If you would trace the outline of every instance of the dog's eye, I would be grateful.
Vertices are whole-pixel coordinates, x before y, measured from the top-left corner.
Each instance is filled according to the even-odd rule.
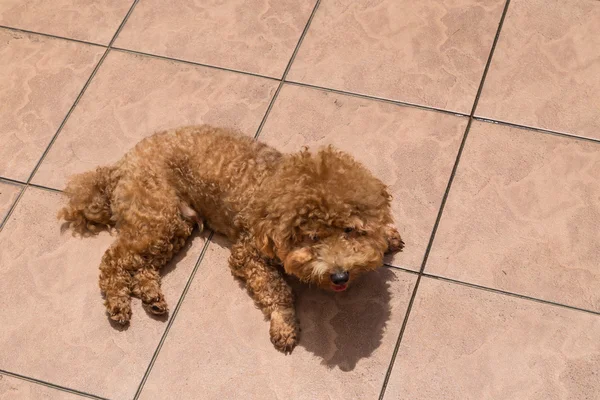
[[[343,230],[345,231],[343,232],[348,234],[354,232],[354,228],[350,227],[347,227]]]
[[[310,234],[309,237],[311,240],[315,242],[319,240],[320,239],[318,235],[316,234]]]

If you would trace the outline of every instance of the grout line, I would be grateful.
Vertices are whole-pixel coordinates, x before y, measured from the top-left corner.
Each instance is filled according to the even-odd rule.
[[[281,78],[281,81],[285,81],[286,78],[300,48],[303,41],[305,37],[308,32],[310,26],[320,4],[321,0],[317,0],[309,17],[301,35],[287,65]]]
[[[66,115],[63,119],[56,132],[51,139],[45,150],[42,154],[40,158],[32,171],[26,182],[28,186],[41,165],[57,138],[85,92],[105,59],[110,50],[111,49],[107,47],[105,51],[92,72],[70,108]]]
[[[383,400],[396,359],[409,319],[416,297],[421,280],[424,274],[424,271],[443,213],[461,158],[469,133],[474,118],[474,114],[491,64],[496,46],[499,40],[500,35],[508,9],[510,4],[510,0],[506,1],[484,70],[482,76],[465,131],[449,178],[431,234],[414,288],[407,309],[390,361],[388,368],[386,372],[378,400]]]
[[[9,210],[6,216],[0,225],[0,231],[3,230],[10,216],[11,216],[26,190],[30,186],[56,191],[58,190],[50,188],[40,185],[32,184],[31,181],[37,172],[59,135],[77,105],[109,53],[112,45],[128,19],[139,0],[134,0],[126,15],[113,36],[108,46],[109,47],[103,46],[105,50],[102,56],[96,65],[66,115],[63,119],[56,132],[53,136],[25,183],[25,186]]]
[[[65,41],[75,42],[83,44],[106,48],[108,46],[100,44],[83,40],[65,37],[51,34],[33,31],[25,29],[12,27],[3,25],[0,25],[0,29],[4,29],[19,32],[25,34],[29,34],[47,37],[49,38],[67,40]]]
[[[401,328],[394,349],[392,353],[391,359],[385,374],[384,379],[380,393],[378,399],[383,400],[392,371],[394,367],[395,362],[400,346],[403,336],[407,326],[409,317],[414,303],[416,298],[417,291],[423,274],[419,271],[411,297],[407,307]]]
[[[166,61],[170,61],[182,63],[190,65],[204,67],[217,70],[236,73],[271,80],[278,81],[280,79],[269,76],[251,72],[236,69],[213,65],[171,57],[154,54],[140,51],[117,47],[113,47],[110,49],[117,51],[136,55],[143,56],[160,59]]]
[[[473,119],[475,114],[476,109],[483,89],[486,78],[489,71],[495,50],[500,37],[501,32],[508,10],[511,0],[506,0],[505,6],[499,22],[498,28],[491,47],[489,56],[484,69],[478,90],[475,99],[470,115],[471,119]]]
[[[279,84],[268,106],[256,132],[253,138],[256,141],[260,135],[268,117],[280,92],[284,82],[282,79]]]
[[[491,119],[483,117],[473,116],[473,119],[476,121],[485,123],[502,125],[514,128],[526,130],[531,131],[542,134],[546,134],[550,135],[557,136],[564,138],[586,141],[598,144],[600,144],[600,139],[591,138],[591,137],[582,136],[565,132],[556,131],[548,129],[535,127],[499,120]]]
[[[10,217],[14,211],[18,202],[19,202],[24,193],[27,188],[27,186],[23,186],[25,187],[22,187],[19,193],[19,194],[11,206],[6,214],[2,219],[0,222],[0,233],[3,230]]]
[[[565,308],[573,311],[577,311],[598,316],[600,316],[600,311],[595,311],[565,304],[559,303],[553,301],[545,300],[516,293],[490,287],[457,280],[433,274],[423,273],[423,277],[434,279],[475,289],[511,297],[518,298],[522,300],[530,301],[560,308]]]
[[[317,0],[309,17],[301,35],[290,58],[282,76],[280,80],[279,84],[263,117],[254,137],[254,140],[257,140],[260,135],[268,117],[279,94],[285,82],[288,73],[290,69],[302,43],[308,31],[312,21],[315,15],[320,4],[321,0]]]
[[[4,217],[0,219],[0,232],[2,231],[9,218],[12,214],[18,202],[19,202],[25,191],[29,187],[34,187],[40,189],[49,191],[62,193],[61,190],[51,188],[35,184],[28,184],[20,181],[7,178],[0,177],[0,182],[20,187],[20,191],[19,194],[13,203]]]
[[[17,186],[21,186],[26,185],[26,182],[24,182],[14,179],[4,177],[0,177],[0,182],[6,183],[7,184],[11,184]]]
[[[332,88],[294,81],[285,80],[286,84],[325,91],[364,99],[378,101],[400,106],[411,107],[429,111],[438,112],[461,117],[469,117],[469,114],[424,105],[385,98],[364,94],[346,91]],[[196,62],[129,49],[111,46],[111,50],[161,59],[167,61],[179,62],[187,64],[246,75],[270,80],[281,81],[280,79],[269,76],[251,72]],[[596,143],[600,143],[600,139],[593,138],[554,130],[515,123],[481,116],[472,116],[476,121],[495,124],[499,124],[531,131],[555,135],[572,139],[588,141]],[[34,31],[2,25],[0,25],[0,29],[10,30],[30,34],[42,36],[106,48],[109,46],[97,43]]]
[[[359,98],[367,100],[372,100],[386,103],[398,106],[416,108],[428,111],[439,112],[460,117],[468,117],[471,115],[455,111],[449,110],[413,103],[381,97],[353,92],[305,83],[286,80],[286,84],[314,89]]]
[[[383,266],[384,268],[393,269],[409,273],[417,275],[419,274],[419,271],[417,271],[406,268],[393,265],[384,263]]]
[[[112,47],[115,41],[128,20],[137,4],[138,4],[139,0],[134,0],[127,13],[121,22],[121,23],[117,29],[111,40],[108,45],[108,49]]]
[[[492,292],[498,294],[519,298],[525,300],[534,301],[540,303],[587,313],[600,316],[600,311],[596,311],[589,309],[573,306],[567,304],[555,302],[550,300],[546,300],[517,293],[491,287],[445,277],[438,275],[423,272],[421,275],[424,277],[435,279],[476,289]],[[384,264],[383,267],[386,268],[396,270],[415,275],[419,274],[420,272],[409,269],[388,264]]]
[[[63,193],[63,191],[62,190],[49,187],[41,185],[30,183],[29,186],[37,189],[53,192],[58,193]]]
[[[462,154],[463,153],[473,120],[471,116],[468,122],[460,144],[454,164],[450,174],[448,182],[440,204],[440,208],[439,208],[425,252],[422,264],[421,265],[419,273],[423,274],[430,252],[434,242],[438,227],[439,227],[445,206],[448,199],[453,182],[456,175]]]
[[[175,307],[161,338],[156,348],[134,396],[133,400],[137,400],[139,397],[150,374],[170,330],[183,303],[196,274],[214,235],[212,230],[208,236],[201,252],[189,278]]]
[[[108,399],[99,396],[73,389],[68,388],[63,386],[51,383],[41,380],[29,377],[15,373],[0,369],[0,374],[9,376],[18,379],[30,382],[41,386],[45,386],[53,389],[81,396],[93,399],[104,400]]]
[[[450,175],[436,218],[424,256],[406,312],[392,355],[384,380],[381,391],[379,396],[379,400],[383,400],[385,393],[395,362],[408,322],[416,297],[428,258],[431,248],[432,248],[435,237],[452,184],[455,176],[471,125],[473,119],[470,117],[464,132],[458,151],[457,156]],[[484,84],[482,79],[481,84]]]
[[[321,90],[370,100],[374,100],[389,103],[395,105],[412,107],[430,111],[440,112],[457,116],[469,116],[467,114],[419,104],[390,99],[358,93],[351,92],[327,87],[292,81],[285,80],[285,83],[297,86]],[[256,73],[192,61],[135,50],[118,47],[110,45],[111,50],[155,58],[167,61],[179,62],[191,65],[204,67],[218,70],[242,74],[281,82],[282,79]],[[106,48],[108,46],[90,42],[83,41],[66,37],[58,36],[32,31],[0,25],[1,28],[49,37],[69,41],[73,41]],[[284,73],[287,77],[288,67],[292,67],[289,62]],[[295,51],[293,55],[294,59],[298,51]],[[303,35],[300,39],[303,40]]]
[[[30,175],[26,183],[29,185],[32,179],[47,155],[60,133],[90,84],[109,53],[114,42],[133,11],[139,0],[134,0],[126,15],[117,29],[104,53],[81,90],[59,127]]]
[[[0,178],[0,182],[2,182],[6,184],[11,184],[15,186],[23,187],[28,186],[49,191],[62,193],[63,191],[62,190],[46,186],[32,183],[27,184],[27,182],[25,182],[9,178],[1,177]]]

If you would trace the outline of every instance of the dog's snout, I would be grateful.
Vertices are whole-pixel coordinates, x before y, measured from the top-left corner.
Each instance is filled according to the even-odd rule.
[[[346,271],[342,271],[331,274],[330,278],[332,282],[336,285],[341,285],[347,283],[349,279],[349,273]]]

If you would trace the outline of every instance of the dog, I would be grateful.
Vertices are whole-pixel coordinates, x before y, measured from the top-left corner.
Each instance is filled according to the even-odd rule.
[[[330,146],[313,153],[306,148],[292,154],[283,154],[274,148],[233,131],[206,125],[186,127],[160,132],[144,139],[115,164],[71,177],[64,191],[69,202],[57,215],[74,234],[95,234],[104,229],[115,230],[119,235],[101,259],[99,283],[110,320],[127,325],[131,316],[130,296],[139,297],[148,312],[159,315],[169,311],[161,287],[160,269],[182,248],[196,225],[202,229],[205,224],[214,231],[226,236],[232,243],[229,265],[233,275],[242,280],[256,303],[270,321],[270,339],[278,350],[289,354],[299,341],[299,326],[294,305],[294,295],[285,275],[292,275],[304,282],[337,292],[345,291],[362,274],[380,267],[385,253],[400,251],[404,244],[398,231],[394,226],[390,207],[391,197],[386,186],[351,156]]]

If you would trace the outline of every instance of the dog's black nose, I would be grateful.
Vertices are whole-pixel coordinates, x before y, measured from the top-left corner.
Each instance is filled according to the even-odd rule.
[[[330,275],[330,278],[332,282],[336,285],[341,285],[347,283],[349,279],[349,273],[346,271],[341,271]]]

